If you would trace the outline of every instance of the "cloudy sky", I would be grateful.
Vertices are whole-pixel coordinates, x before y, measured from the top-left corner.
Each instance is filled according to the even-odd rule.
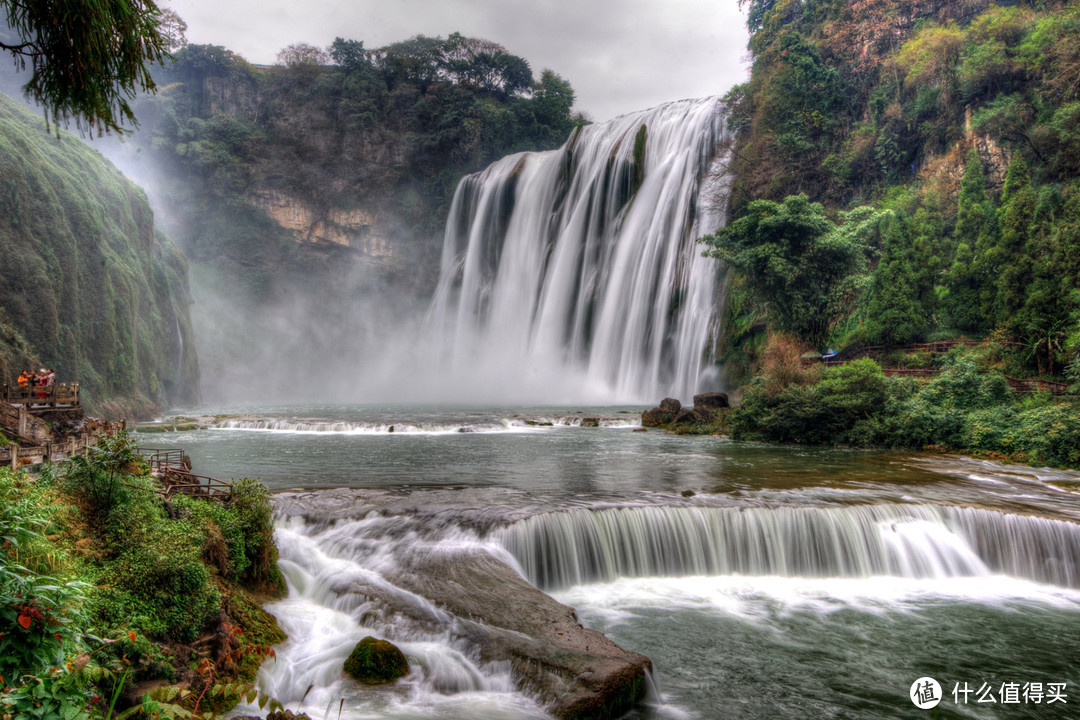
[[[187,23],[189,42],[223,45],[256,64],[271,64],[280,49],[297,41],[326,47],[338,36],[362,41],[369,49],[418,35],[446,36],[455,31],[500,43],[510,52],[527,58],[536,76],[547,67],[571,82],[577,93],[577,108],[598,121],[677,99],[719,94],[746,78],[746,29],[735,0],[308,0],[166,0],[160,5],[174,9]]]

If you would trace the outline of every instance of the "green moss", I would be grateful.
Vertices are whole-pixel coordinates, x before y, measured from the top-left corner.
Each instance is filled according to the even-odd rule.
[[[369,636],[362,639],[353,649],[344,665],[344,671],[357,680],[366,684],[378,684],[389,683],[408,674],[409,670],[408,662],[404,655],[397,647],[385,640],[377,639]]]

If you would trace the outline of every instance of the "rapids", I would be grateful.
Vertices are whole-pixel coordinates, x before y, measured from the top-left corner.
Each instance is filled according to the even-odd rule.
[[[505,623],[540,607],[568,630],[577,621],[654,660],[656,688],[633,718],[913,718],[908,688],[926,674],[942,682],[942,717],[988,718],[1067,717],[1071,704],[965,704],[954,701],[953,687],[1034,683],[1065,683],[1068,696],[1080,681],[1075,645],[1080,626],[1080,474],[959,458],[743,444],[719,438],[688,438],[622,426],[528,425],[540,418],[604,417],[626,422],[621,409],[339,408],[243,408],[251,425],[178,433],[171,438],[195,458],[197,471],[227,478],[251,471],[254,457],[265,482],[276,491],[281,566],[289,584],[289,596],[269,606],[290,636],[259,677],[263,688],[312,717],[373,718],[541,718],[552,701],[551,686],[539,684],[522,654],[544,659],[545,649]],[[367,634],[388,638],[407,652],[413,672],[392,688],[361,688],[339,672],[351,645]],[[350,433],[331,430],[338,422],[378,428],[407,421],[433,427],[502,426],[495,432]]]

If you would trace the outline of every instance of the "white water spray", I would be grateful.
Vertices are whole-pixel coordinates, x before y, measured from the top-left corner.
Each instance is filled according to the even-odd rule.
[[[677,102],[580,129],[557,151],[511,155],[460,182],[448,219],[439,284],[428,324],[446,389],[475,401],[524,402],[647,402],[668,394],[685,398],[703,390],[703,377],[711,369],[709,332],[717,307],[717,262],[703,257],[697,238],[716,229],[724,221],[729,183],[723,109],[717,98]]]

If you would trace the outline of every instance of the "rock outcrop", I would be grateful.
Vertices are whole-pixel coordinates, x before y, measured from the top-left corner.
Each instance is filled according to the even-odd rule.
[[[507,566],[485,554],[470,554],[451,558],[432,556],[421,558],[409,573],[395,577],[395,583],[423,595],[460,619],[458,630],[475,647],[482,663],[510,661],[517,685],[539,699],[554,717],[578,720],[605,720],[621,716],[646,694],[646,673],[651,672],[652,662],[643,655],[624,650],[598,631],[585,628],[577,620],[574,610],[561,604],[528,583]]]
[[[647,427],[656,427],[679,431],[684,431],[710,426],[717,421],[721,412],[729,407],[728,394],[717,392],[694,395],[694,404],[692,408],[684,408],[677,399],[665,398],[659,406],[642,412],[642,426]]]
[[[642,416],[642,425],[646,427],[663,427],[673,422],[682,409],[681,402],[673,398],[666,398],[661,401],[660,405],[649,410],[643,411]]]

